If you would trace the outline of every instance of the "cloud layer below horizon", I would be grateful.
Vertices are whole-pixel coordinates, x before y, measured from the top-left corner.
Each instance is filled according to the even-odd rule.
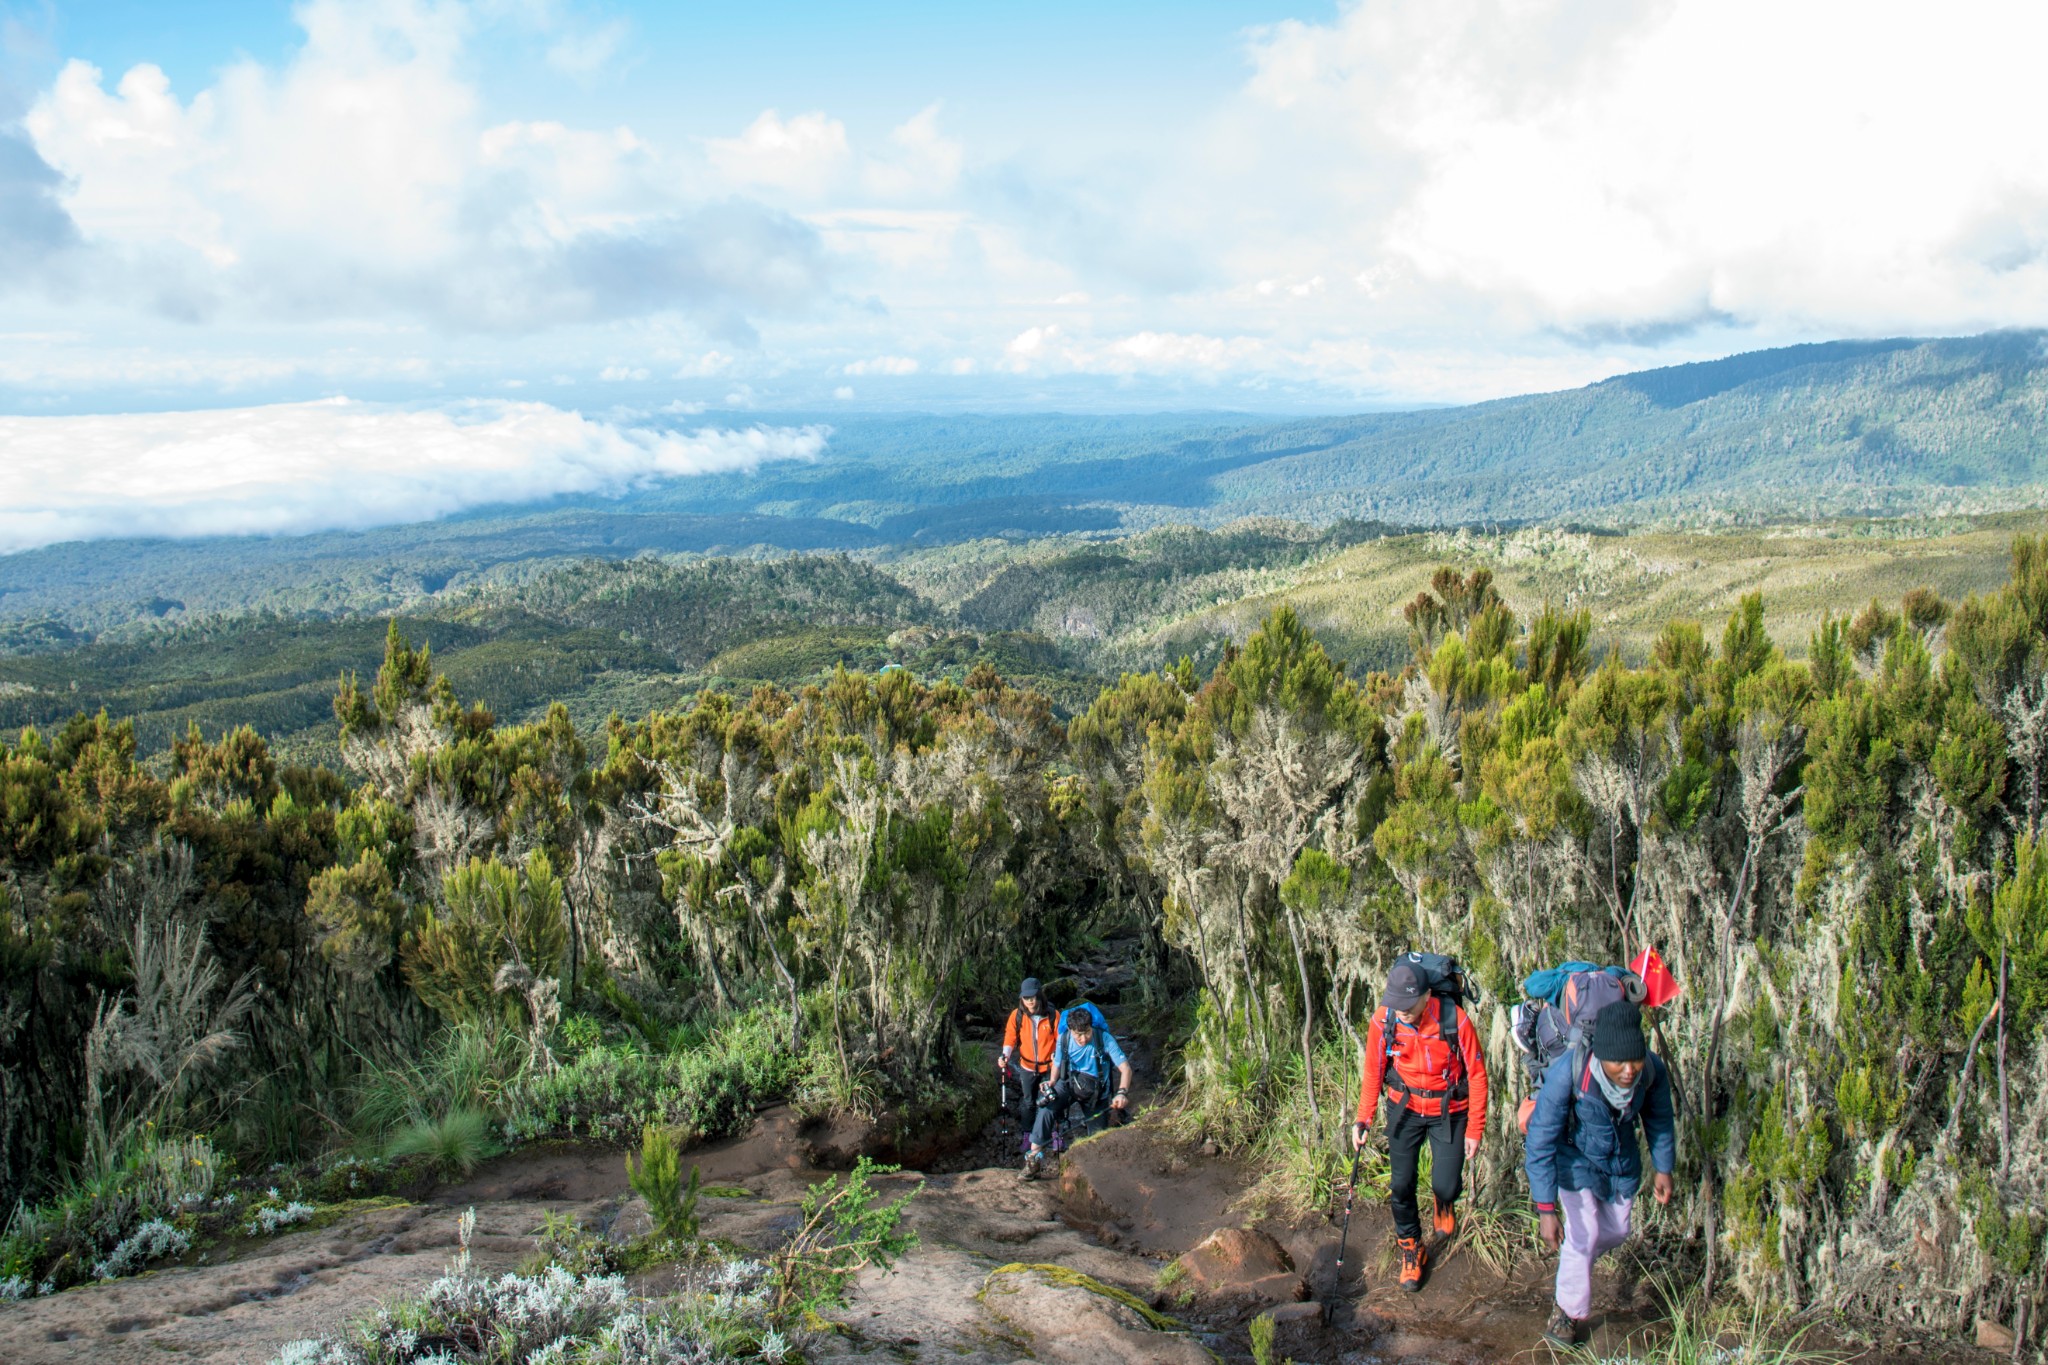
[[[434,409],[405,409],[335,400],[223,410],[72,417],[0,417],[0,554],[62,542],[108,538],[304,533],[428,520],[479,506],[532,502],[564,494],[617,495],[664,479],[753,468],[764,461],[814,458],[829,435],[822,427],[711,429],[682,434],[621,427],[534,402],[479,402]]]

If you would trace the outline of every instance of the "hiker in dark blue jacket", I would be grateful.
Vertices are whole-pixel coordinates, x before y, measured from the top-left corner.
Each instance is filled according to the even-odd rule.
[[[1625,1000],[1606,1005],[1594,1020],[1590,1043],[1559,1058],[1546,1072],[1526,1134],[1525,1164],[1543,1240],[1560,1255],[1555,1294],[1556,1308],[1546,1329],[1546,1339],[1569,1345],[1581,1342],[1591,1309],[1591,1271],[1597,1258],[1629,1237],[1633,1201],[1644,1177],[1638,1123],[1649,1137],[1655,1199],[1663,1205],[1672,1199],[1676,1144],[1675,1109],[1670,1074],[1662,1060],[1648,1052],[1638,1005]]]

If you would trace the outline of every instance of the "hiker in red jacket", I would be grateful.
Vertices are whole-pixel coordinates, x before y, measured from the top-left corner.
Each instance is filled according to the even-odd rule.
[[[1425,1137],[1431,1144],[1435,1231],[1447,1238],[1455,1231],[1454,1205],[1461,1191],[1463,1164],[1477,1152],[1485,1127],[1488,1086],[1483,1052],[1473,1023],[1451,996],[1432,993],[1421,972],[1405,960],[1391,970],[1380,1010],[1375,1012],[1365,1047],[1365,1068],[1354,1129],[1354,1144],[1362,1148],[1375,1117],[1382,1088],[1390,1100],[1387,1130],[1391,1170],[1391,1209],[1398,1239],[1401,1285],[1410,1292],[1420,1290],[1426,1263],[1417,1197],[1419,1154]]]

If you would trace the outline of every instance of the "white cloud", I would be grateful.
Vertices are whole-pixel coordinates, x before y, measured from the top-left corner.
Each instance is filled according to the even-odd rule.
[[[1270,384],[1318,400],[1482,397],[1738,349],[1841,334],[1963,331],[2048,321],[2048,140],[2037,136],[2036,53],[2048,49],[2048,8],[1969,0],[1933,9],[1884,0],[1341,0],[1323,19],[1252,30],[1243,81],[1211,91],[1208,118],[1168,117],[1085,90],[1014,98],[992,89],[916,89],[878,125],[862,109],[716,104],[703,125],[675,125],[714,96],[629,107],[642,127],[578,127],[546,81],[505,96],[491,69],[509,25],[539,60],[587,74],[650,56],[572,0],[307,0],[304,44],[282,61],[235,60],[201,88],[175,88],[159,68],[62,67],[16,134],[0,125],[0,284],[15,331],[80,331],[61,346],[0,337],[0,382],[55,404],[126,384],[121,404],[326,392],[492,391],[503,374],[660,374],[690,398],[766,407],[813,399],[820,374],[896,376],[891,392],[1004,402],[1025,391],[1017,376],[1105,375],[1146,402],[1186,384]]]
[[[834,392],[835,399],[844,401],[853,399],[856,391],[850,386],[842,386],[835,387]]]
[[[101,301],[141,305],[173,318],[298,324],[339,319],[422,318],[458,330],[515,331],[673,311],[696,315],[715,333],[748,336],[748,316],[807,309],[828,292],[815,233],[784,214],[710,190],[704,175],[668,163],[627,128],[591,133],[546,120],[485,124],[465,62],[481,9],[423,0],[310,0],[295,11],[306,41],[277,67],[245,59],[226,68],[214,84],[181,101],[160,68],[138,64],[108,89],[104,73],[78,60],[66,65],[24,120],[39,156],[68,179],[60,199],[94,257],[89,270],[67,267]]]
[[[1409,264],[1423,282],[1491,300],[1496,325],[1523,309],[1536,324],[1569,328],[1684,326],[1718,316],[1766,328],[1847,331],[2039,322],[2048,312],[2048,144],[2038,137],[2037,54],[2048,45],[2048,8],[1965,0],[1933,10],[1899,0],[1613,0],[1593,5],[1511,0],[1389,0],[1348,6],[1331,24],[1284,23],[1255,37],[1250,100],[1324,167],[1316,193],[1367,209],[1322,242],[1333,267],[1354,276],[1389,256]]]
[[[730,369],[734,358],[716,349],[686,360],[675,372],[675,378],[682,379],[706,378]]]
[[[774,108],[763,111],[736,139],[707,139],[704,146],[712,164],[729,179],[743,185],[781,189],[807,195],[823,194],[848,173],[852,155],[843,123],[818,112],[799,114],[785,121]]]
[[[921,364],[915,357],[893,356],[876,357],[850,363],[843,367],[843,373],[852,376],[876,375],[885,376],[906,376],[918,373]]]
[[[0,553],[62,541],[110,537],[291,533],[426,520],[474,506],[524,502],[570,493],[613,495],[666,478],[751,468],[763,461],[815,457],[829,434],[822,428],[705,429],[687,435],[621,427],[535,402],[482,401],[429,411],[333,401],[209,411],[70,417],[0,417]]]
[[[648,380],[651,371],[643,367],[636,367],[615,364],[604,367],[598,375],[601,382],[635,382]]]
[[[888,199],[943,196],[955,189],[965,163],[965,144],[940,132],[938,122],[941,105],[934,103],[891,131],[887,148],[868,157],[863,168],[864,187],[872,194]]]

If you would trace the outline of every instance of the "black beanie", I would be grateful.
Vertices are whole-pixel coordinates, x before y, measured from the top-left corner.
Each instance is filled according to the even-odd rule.
[[[1623,999],[1601,1009],[1594,1022],[1591,1041],[1592,1055],[1600,1060],[1611,1062],[1644,1061],[1647,1055],[1647,1046],[1642,1028],[1640,1006]]]

